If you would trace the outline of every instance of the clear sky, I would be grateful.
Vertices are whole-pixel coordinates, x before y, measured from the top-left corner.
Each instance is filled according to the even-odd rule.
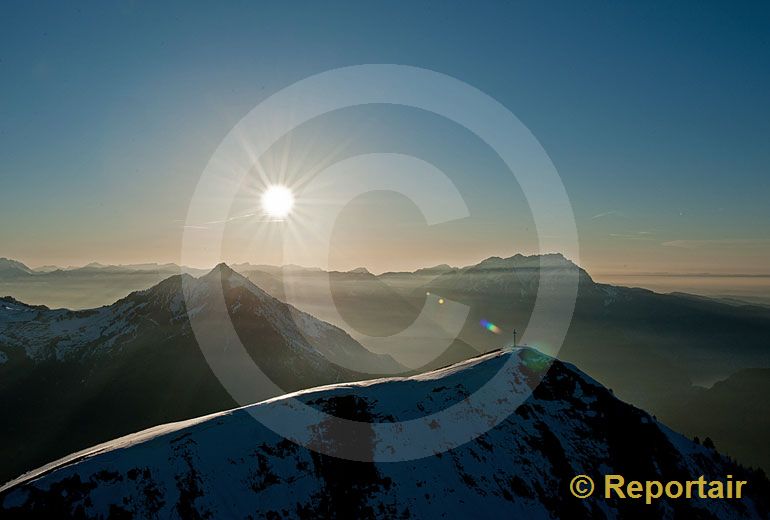
[[[212,153],[236,122],[267,96],[300,79],[332,68],[365,63],[394,63],[418,66],[457,77],[499,100],[534,133],[558,169],[574,207],[581,243],[581,263],[592,272],[664,272],[767,273],[770,262],[770,8],[767,3],[669,2],[653,3],[513,2],[382,2],[318,3],[278,2],[78,4],[3,2],[0,15],[0,254],[32,265],[179,261],[182,227],[193,190]],[[471,218],[428,229],[413,204],[394,194],[376,193],[363,197],[345,211],[335,230],[334,264],[342,268],[365,265],[376,271],[440,263],[467,264],[487,256],[531,252],[535,243],[523,197],[498,158],[467,132],[437,117],[407,109],[372,106],[336,113],[298,129],[290,144],[279,145],[264,162],[304,163],[343,142],[342,155],[381,150],[414,153],[444,169],[466,199]],[[280,262],[269,225],[240,226],[224,245],[224,261]]]

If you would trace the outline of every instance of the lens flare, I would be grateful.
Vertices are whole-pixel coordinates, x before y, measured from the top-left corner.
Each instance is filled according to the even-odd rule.
[[[497,326],[488,320],[482,319],[480,322],[481,326],[485,328],[487,330],[496,334],[500,334],[501,333],[501,329]]]

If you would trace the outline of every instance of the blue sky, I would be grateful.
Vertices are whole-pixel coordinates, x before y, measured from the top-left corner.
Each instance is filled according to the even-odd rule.
[[[388,2],[331,4],[267,2],[78,4],[7,2],[0,8],[0,216],[0,254],[32,264],[179,260],[180,226],[199,175],[218,144],[240,118],[267,96],[304,77],[333,68],[364,63],[399,63],[432,69],[463,80],[500,101],[532,130],[558,168],[573,204],[580,234],[582,263],[594,271],[766,272],[770,253],[770,145],[770,7],[759,3],[524,3],[440,3]],[[412,125],[434,132],[422,149],[455,172],[457,185],[470,190],[469,207],[486,199],[488,192],[473,193],[473,186],[498,186],[501,166],[462,132],[419,115],[378,113],[337,117],[342,128],[356,121],[389,120],[391,132],[368,125],[370,142],[359,136],[355,147],[368,150],[384,143],[401,150],[416,142],[397,137]],[[389,262],[403,269],[403,248],[425,242],[418,261],[460,263],[491,254],[510,254],[530,246],[523,214],[481,210],[477,227],[469,224],[404,243],[393,233],[393,258],[368,258],[366,251],[345,246],[355,260],[384,270]],[[234,247],[228,261],[262,260]],[[517,198],[516,187],[507,185],[492,191]],[[349,229],[349,237],[361,237],[364,231]],[[450,249],[459,240],[463,253]],[[372,209],[372,221],[383,220]]]

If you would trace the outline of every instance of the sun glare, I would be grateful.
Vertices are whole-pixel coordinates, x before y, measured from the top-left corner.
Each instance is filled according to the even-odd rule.
[[[289,215],[294,205],[294,197],[290,189],[284,186],[278,185],[274,185],[269,187],[261,196],[261,202],[263,211],[269,216],[276,219],[284,219]]]

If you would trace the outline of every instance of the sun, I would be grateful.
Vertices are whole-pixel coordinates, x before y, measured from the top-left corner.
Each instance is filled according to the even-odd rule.
[[[294,205],[294,197],[292,191],[287,187],[279,185],[272,185],[262,194],[261,199],[262,208],[265,214],[276,219],[284,219],[290,214]]]

